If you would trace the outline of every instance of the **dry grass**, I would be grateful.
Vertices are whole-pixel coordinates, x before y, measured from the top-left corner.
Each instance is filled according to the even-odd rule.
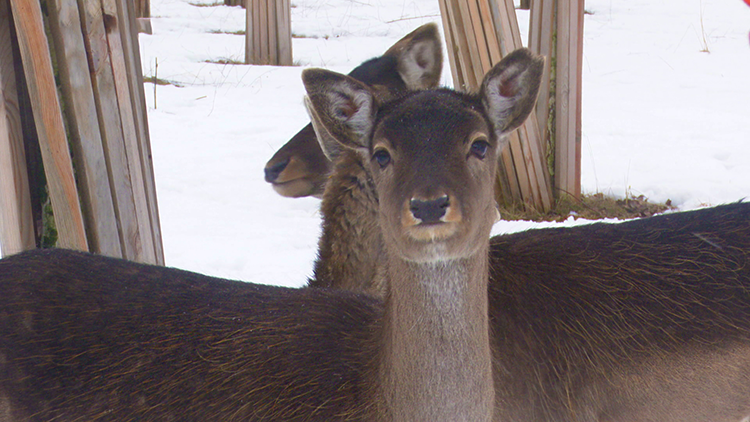
[[[216,64],[229,65],[243,65],[247,64],[243,61],[227,58],[221,58],[219,59],[213,60],[209,59],[204,61],[206,63]]]
[[[501,217],[505,220],[558,221],[563,221],[570,217],[596,220],[594,219],[610,218],[625,219],[651,216],[672,209],[671,200],[664,203],[652,203],[642,195],[636,196],[629,195],[624,198],[616,198],[599,193],[591,195],[583,195],[579,201],[567,196],[557,201],[553,210],[544,214],[534,209],[528,209],[520,205],[500,206]]]
[[[148,76],[143,78],[144,83],[152,83],[156,85],[173,85],[177,87],[181,87],[183,86],[175,82],[153,76]]]

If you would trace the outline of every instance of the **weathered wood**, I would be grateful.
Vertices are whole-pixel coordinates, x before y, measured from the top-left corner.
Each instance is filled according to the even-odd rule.
[[[35,241],[33,219],[31,208],[30,193],[23,139],[12,47],[10,8],[8,0],[0,0],[0,246],[2,246],[2,257],[35,248]]]
[[[267,22],[268,38],[268,63],[273,65],[278,64],[278,46],[277,39],[278,29],[276,25],[277,19],[277,10],[276,5],[278,0],[267,1],[267,13],[265,17]]]
[[[464,30],[462,33],[465,38],[468,47],[467,51],[468,55],[464,55],[464,59],[470,61],[473,65],[475,80],[479,83],[471,89],[476,91],[484,76],[485,70],[490,68],[488,55],[486,53],[486,44],[484,41],[483,29],[480,22],[480,18],[477,16],[478,12],[473,13],[470,9],[470,3],[474,3],[476,0],[458,0],[457,2],[460,15]]]
[[[291,32],[291,5],[290,0],[281,0],[281,10],[277,15],[279,20],[278,25],[279,31],[279,35],[277,40],[279,52],[279,60],[278,64],[284,66],[289,66],[293,65],[292,33]]]
[[[535,53],[547,57],[546,61],[539,95],[536,106],[536,116],[542,140],[547,143],[549,138],[548,117],[549,119],[550,97],[550,81],[551,77],[550,73],[554,55],[553,36],[556,26],[555,12],[554,14],[556,0],[534,0],[531,9],[529,31],[529,43],[528,47]]]
[[[581,127],[581,101],[583,13],[583,0],[559,0],[557,7],[556,87],[555,138],[556,153],[555,166],[555,186],[559,193],[579,198],[581,193],[580,181]]]
[[[135,14],[136,18],[151,18],[150,11],[150,0],[134,0]],[[240,2],[243,0],[234,0]]]
[[[29,0],[11,0],[11,7],[17,31],[19,47],[21,54],[36,126],[47,178],[50,197],[54,211],[55,222],[58,233],[58,245],[65,248],[88,251],[86,235],[74,177],[72,163],[52,68],[48,44],[44,29],[39,1]]]
[[[116,217],[119,223],[121,246],[124,258],[131,260],[136,260],[140,236],[136,219],[128,217],[135,215],[135,206],[131,183],[131,177],[126,154],[118,103],[102,10],[101,1],[78,0],[79,8],[82,12],[82,27],[89,59],[90,73],[91,73],[101,137],[108,165],[108,175],[113,194]]]
[[[79,190],[90,251],[113,257],[123,257],[102,142],[85,46],[81,30],[81,25],[77,3],[69,0],[49,0],[48,5],[50,31],[55,47],[63,98],[66,108],[65,112],[76,169]]]
[[[292,46],[290,12],[291,6],[289,0],[247,0],[246,15],[246,25],[245,62],[249,64],[272,65],[291,65],[293,61],[292,56]]]
[[[131,175],[131,184],[134,194],[135,216],[121,216],[121,218],[136,218],[139,229],[140,249],[136,249],[136,256],[134,260],[141,262],[154,262],[155,253],[154,249],[152,228],[150,224],[149,211],[145,188],[140,179],[144,173],[142,163],[140,158],[141,154],[135,118],[131,104],[132,99],[128,78],[128,67],[125,61],[122,39],[119,29],[127,23],[120,21],[115,0],[102,0],[105,23],[117,98],[125,144],[125,150]]]
[[[145,188],[149,219],[145,224],[149,224],[154,252],[151,262],[160,265],[164,265],[164,257],[154,172],[148,126],[147,113],[137,28],[135,20],[132,1],[124,0],[118,0],[117,4],[120,21],[125,23],[122,27],[121,34],[126,61],[129,87],[131,94],[131,105],[135,120],[140,152],[140,160],[143,171],[139,179]]]
[[[439,4],[443,25],[446,45],[454,88],[461,89],[465,85],[460,62],[457,40],[455,38],[455,30],[451,21],[449,0],[439,0]]]

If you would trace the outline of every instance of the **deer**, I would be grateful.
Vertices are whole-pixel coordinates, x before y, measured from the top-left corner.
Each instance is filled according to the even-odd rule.
[[[522,49],[504,59],[486,76],[481,94],[471,96],[444,89],[419,91],[382,104],[370,86],[344,75],[318,69],[303,71],[310,111],[342,145],[368,158],[380,204],[378,217],[385,241],[388,294],[385,299],[334,289],[292,289],[223,280],[188,272],[66,250],[29,251],[0,261],[0,421],[73,420],[238,420],[489,421],[494,419],[496,402],[487,302],[489,232],[494,222],[493,186],[498,148],[507,133],[520,125],[534,107],[544,60]],[[436,117],[445,124],[432,125]]]
[[[599,223],[581,227],[534,230],[490,239],[489,309],[496,374],[507,374],[501,379],[496,376],[497,408],[519,401],[518,396],[534,397],[532,406],[522,400],[513,420],[739,420],[748,417],[750,374],[748,343],[748,313],[750,278],[750,203],[737,203],[696,211],[676,213],[617,224]],[[336,159],[322,201],[323,227],[315,273],[308,286],[344,289],[385,297],[388,293],[383,264],[386,256],[378,223],[379,202],[371,169],[359,154],[347,150]],[[335,141],[324,124],[313,117],[313,125],[322,143]],[[536,350],[518,360],[511,358],[521,343]],[[511,340],[514,326],[529,326],[530,333]],[[561,342],[552,331],[570,338]],[[538,379],[530,382],[527,374],[536,374]],[[702,390],[702,382],[716,387]],[[704,350],[692,354],[703,343]],[[539,365],[545,358],[552,364]],[[720,389],[733,391],[724,396]]]
[[[418,28],[405,36],[388,49],[382,56],[365,61],[350,72],[349,76],[369,85],[381,101],[393,99],[409,91],[429,89],[437,87],[440,81],[443,59],[439,32],[436,24],[428,23]],[[329,149],[324,156],[311,124],[307,124],[273,155],[264,168],[264,178],[279,195],[289,197],[322,196],[331,166],[331,162],[340,150],[336,144],[329,144]]]
[[[319,69],[303,72],[312,120],[346,148],[357,150],[373,178],[385,251],[385,298],[338,289],[318,288],[291,289],[222,280],[186,272],[63,250],[26,252],[0,261],[0,420],[284,420],[705,421],[741,421],[750,414],[750,269],[746,234],[750,213],[746,203],[660,217],[659,230],[645,230],[655,219],[601,227],[583,226],[577,236],[561,230],[545,230],[488,238],[495,217],[492,190],[496,159],[505,137],[532,110],[543,60],[522,49],[507,56],[487,74],[478,95],[442,90],[417,92],[381,105],[366,85],[351,78]],[[566,270],[572,257],[584,264]],[[712,225],[712,231],[691,231]]]

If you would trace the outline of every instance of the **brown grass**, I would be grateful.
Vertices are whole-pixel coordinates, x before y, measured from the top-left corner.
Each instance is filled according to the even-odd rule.
[[[669,200],[665,203],[652,203],[642,195],[636,196],[628,195],[624,198],[616,198],[599,193],[589,195],[583,195],[579,201],[567,196],[559,199],[552,210],[546,213],[539,212],[538,210],[514,204],[500,207],[501,217],[505,220],[558,221],[563,221],[570,217],[596,220],[594,219],[610,218],[625,219],[651,216],[674,208]]]

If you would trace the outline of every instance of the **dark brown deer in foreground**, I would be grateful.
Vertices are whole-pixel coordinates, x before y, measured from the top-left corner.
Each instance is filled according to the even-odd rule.
[[[520,124],[532,109],[539,84],[542,60],[523,50],[508,56],[486,78],[482,95],[471,97],[447,90],[419,92],[382,106],[367,86],[351,78],[320,70],[306,70],[303,75],[314,114],[342,144],[368,157],[381,205],[379,219],[385,237],[388,298],[383,302],[338,290],[273,288],[220,280],[172,269],[160,268],[68,251],[35,251],[0,260],[0,417],[0,421],[35,420],[288,420],[491,421],[495,404],[487,305],[489,231],[493,223],[493,185],[497,151],[505,133]]]
[[[443,62],[440,38],[437,25],[431,23],[423,25],[404,37],[385,52],[382,56],[366,61],[354,69],[349,75],[354,78],[369,85],[381,101],[393,99],[409,91],[435,88],[439,83]],[[276,192],[287,197],[322,196],[331,166],[331,159],[339,150],[334,144],[334,150],[327,151],[329,156],[324,155],[312,126],[308,124],[279,149],[264,167],[265,180],[271,184]]]

